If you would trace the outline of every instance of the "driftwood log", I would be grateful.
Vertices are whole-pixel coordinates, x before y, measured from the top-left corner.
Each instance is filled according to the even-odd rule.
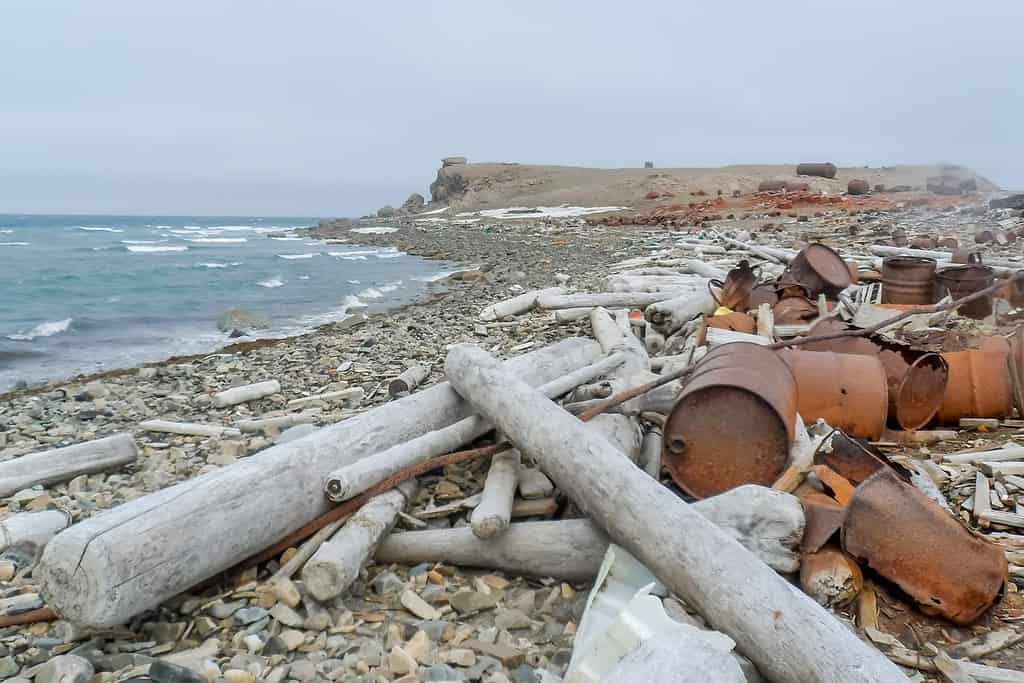
[[[254,433],[275,430],[281,431],[300,424],[312,424],[314,417],[312,414],[302,413],[295,413],[276,417],[242,420],[237,423],[238,429],[243,433]]]
[[[231,436],[240,436],[240,430],[219,425],[209,425],[205,424],[173,422],[162,420],[149,420],[139,423],[139,428],[145,431],[161,433],[168,433],[181,435],[214,437]]]
[[[330,601],[344,593],[358,576],[361,569],[372,556],[382,538],[390,532],[408,501],[415,497],[417,488],[415,479],[400,484],[397,488],[374,498],[353,515],[333,537],[321,545],[305,565],[302,571],[303,584],[315,599],[322,602]]]
[[[676,297],[658,302],[654,302],[645,310],[645,317],[649,324],[666,337],[672,334],[681,328],[689,321],[702,315],[713,313],[717,307],[717,303],[708,291],[704,290],[694,293],[686,293]]]
[[[554,296],[564,294],[566,290],[562,286],[544,289],[532,290],[511,298],[488,306],[482,309],[479,318],[484,321],[496,321],[508,316],[513,316],[528,312],[537,306],[538,298],[542,296]]]
[[[381,545],[376,556],[378,562],[409,564],[425,562],[442,562],[462,566],[486,568],[541,577],[548,576],[567,581],[592,581],[597,574],[609,542],[606,535],[586,519],[567,519],[547,522],[529,522],[513,524],[501,535],[485,540],[478,538],[466,527],[392,534]],[[801,503],[794,496],[755,485],[746,485],[695,503],[693,509],[716,525],[776,571],[787,573],[795,571],[799,565],[798,546],[803,535],[804,521]]]
[[[628,307],[644,307],[659,301],[670,299],[679,292],[612,292],[588,294],[549,295],[541,296],[538,300],[538,305],[542,308],[548,310],[601,307],[611,308]]]
[[[491,460],[480,501],[471,514],[470,522],[473,532],[478,538],[487,539],[499,534],[508,528],[511,520],[513,503],[518,482],[518,474],[521,463],[521,456],[518,450],[514,449],[494,455]]]
[[[420,364],[409,367],[396,378],[389,383],[388,389],[390,397],[395,397],[404,393],[410,393],[414,390],[429,377],[430,371],[430,366]]]
[[[221,408],[233,406],[238,404],[263,398],[281,392],[281,385],[276,379],[232,388],[217,393],[212,396],[212,403],[214,407]]]
[[[0,463],[0,497],[7,497],[22,489],[41,484],[46,485],[70,480],[80,475],[99,472],[134,462],[139,454],[131,434],[121,433],[112,436],[57,449],[30,454]]]
[[[500,364],[479,347],[460,345],[452,348],[446,360],[446,373],[454,388],[500,429],[525,454],[533,457],[558,486],[600,527],[650,569],[664,585],[696,608],[715,629],[729,635],[766,676],[775,681],[869,682],[906,680],[898,668],[875,650],[862,642],[833,616],[787,582],[735,540],[625,458],[603,438],[586,428],[580,421],[501,368]]]
[[[118,625],[274,544],[331,508],[322,494],[323,481],[330,471],[380,450],[449,425],[472,414],[472,410],[446,382],[373,409],[291,443],[274,446],[237,463],[141,497],[83,521],[56,536],[48,545],[36,577],[48,605],[75,624],[102,628]],[[547,382],[594,361],[600,354],[599,344],[575,337],[507,361],[509,370],[532,385]]]
[[[55,535],[69,526],[72,517],[67,513],[59,510],[47,510],[38,512],[28,512],[15,514],[0,521],[0,550],[17,549],[25,555],[36,556]]]

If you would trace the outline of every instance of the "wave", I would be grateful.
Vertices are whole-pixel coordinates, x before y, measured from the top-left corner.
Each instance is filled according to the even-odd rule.
[[[229,244],[246,243],[248,238],[226,238],[204,237],[200,237],[196,238],[187,238],[186,241],[204,244]]]
[[[304,259],[309,259],[320,255],[319,251],[314,253],[296,254],[278,254],[277,256],[280,258],[289,260]]]
[[[380,253],[375,254],[376,258],[382,259],[391,258],[395,258],[406,255],[406,253],[399,251],[392,252]]]
[[[196,267],[203,268],[212,269],[216,269],[227,268],[237,266],[242,264],[242,262],[231,262],[227,263],[213,262],[201,262],[196,264]]]
[[[348,280],[346,281],[350,284],[361,284],[361,281],[359,280]]]
[[[412,279],[423,282],[436,282],[447,278],[459,271],[455,270],[444,270],[446,271],[441,271],[432,275],[426,276],[413,277]]]
[[[261,281],[257,283],[259,286],[267,288],[277,288],[282,286],[286,283],[279,278],[272,278],[267,280]]]
[[[31,244],[28,242],[0,242],[0,246],[27,246]]]
[[[158,246],[136,245],[127,245],[127,251],[135,253],[154,253],[177,252],[183,252],[188,250],[187,246],[178,245],[172,246]]]
[[[120,242],[123,244],[132,244],[136,245],[153,244],[157,244],[164,243],[168,240],[164,239],[165,240],[121,240]]]
[[[304,238],[297,236],[286,236],[282,237],[271,237],[270,239],[277,241],[300,241],[304,239]]]
[[[335,255],[339,258],[343,260],[348,260],[352,261],[359,260],[363,261],[367,260],[367,256],[363,255]]]
[[[299,278],[301,280],[309,280],[311,276],[307,275],[300,275]]]
[[[30,341],[42,337],[48,337],[65,332],[70,329],[73,319],[68,318],[63,320],[41,323],[25,334],[17,334],[7,335],[6,338],[15,341]]]
[[[391,292],[396,290],[404,284],[402,280],[394,282],[382,286],[379,288],[381,292]]]
[[[0,229],[0,234],[13,234],[13,230],[9,229]]]
[[[371,287],[361,291],[357,293],[357,297],[361,298],[374,299],[381,298],[385,295],[379,290]]]
[[[345,296],[343,303],[343,307],[346,312],[355,309],[368,308],[367,304],[360,300],[358,296],[352,295]]]
[[[124,230],[120,229],[113,228],[107,227],[97,227],[77,226],[77,229],[85,231],[94,232],[124,233]]]

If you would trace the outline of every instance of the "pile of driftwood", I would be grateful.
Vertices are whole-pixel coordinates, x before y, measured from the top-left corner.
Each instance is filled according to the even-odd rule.
[[[972,535],[936,503],[942,496],[923,468],[901,465],[866,447],[850,456],[837,440],[858,429],[857,404],[817,407],[781,385],[797,382],[776,350],[824,340],[887,334],[911,319],[919,332],[936,312],[949,312],[994,290],[856,324],[865,288],[841,277],[805,254],[724,239],[678,243],[683,254],[663,254],[619,264],[604,293],[570,293],[562,288],[535,290],[485,308],[480,315],[487,322],[547,309],[561,322],[588,321],[594,339],[574,337],[503,362],[474,345],[452,346],[445,364],[446,383],[419,390],[429,373],[412,367],[390,385],[397,399],[342,422],[267,449],[245,460],[137,499],[69,527],[60,513],[20,514],[0,524],[5,542],[34,547],[46,613],[89,627],[113,627],[241,563],[259,562],[293,545],[300,548],[269,580],[273,586],[299,573],[312,597],[327,602],[345,593],[367,562],[441,562],[597,583],[580,630],[567,680],[680,680],[905,681],[900,669],[825,608],[855,599],[862,561],[956,623],[968,623],[993,604],[1008,570],[1002,551]],[[470,527],[390,533],[417,488],[416,477],[447,464],[490,457],[485,487],[474,501]],[[875,506],[891,489],[912,502],[910,528],[971,552],[976,571],[969,598],[946,573],[918,583],[903,580],[899,544],[887,543],[887,517]],[[0,464],[0,485],[6,493],[122,465],[137,457],[130,435],[120,435]],[[723,431],[685,431],[713,402],[711,393],[687,402],[703,386],[751,395],[784,420],[776,435],[729,429],[726,414]],[[999,487],[1024,491],[1017,450],[956,461],[979,466],[973,513],[987,523],[1016,525],[1017,512],[992,509],[1008,505]],[[651,592],[678,596],[718,633],[668,621]],[[997,681],[973,664],[939,653],[901,664]],[[143,429],[217,436],[264,427],[259,420],[228,427],[152,422]],[[794,286],[813,308],[801,321],[776,325],[774,313]],[[231,405],[279,391],[274,381],[218,393],[214,405]],[[777,361],[782,381],[758,394],[729,371],[757,375]],[[773,360],[747,368],[731,353],[761,347]],[[746,262],[732,268],[717,262],[738,252],[764,265],[756,277]],[[816,323],[839,320],[845,329],[807,336]],[[547,515],[562,508],[562,518],[512,524],[514,516]],[[769,282],[776,301],[753,302],[751,294]],[[410,593],[405,606],[416,614],[432,609]],[[271,418],[279,428],[304,423],[299,416]],[[883,371],[880,401],[894,401]],[[931,571],[946,572],[943,564],[913,557]],[[616,627],[630,632],[625,642],[610,635]],[[990,500],[988,476],[995,476],[996,497]],[[786,577],[798,572],[803,592]],[[485,438],[488,445],[458,451]]]

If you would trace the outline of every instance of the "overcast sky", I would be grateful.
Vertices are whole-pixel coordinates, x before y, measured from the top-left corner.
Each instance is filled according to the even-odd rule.
[[[0,0],[0,212],[164,213],[325,216],[359,214],[427,190],[442,156],[462,154],[474,161],[511,161],[621,167],[652,159],[661,167],[820,160],[853,165],[950,161],[969,165],[1005,187],[1024,189],[1024,3],[1017,0],[636,1],[406,1],[104,0]]]

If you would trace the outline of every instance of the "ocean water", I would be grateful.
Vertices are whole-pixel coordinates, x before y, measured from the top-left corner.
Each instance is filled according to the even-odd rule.
[[[324,323],[340,320],[357,310],[372,311],[411,301],[424,292],[427,283],[451,272],[452,264],[415,258],[391,248],[360,246],[358,231],[344,244],[328,244],[295,234],[295,229],[316,224],[315,218],[0,215],[0,391],[11,389],[22,379],[30,384],[159,360],[167,357],[208,352],[230,342],[226,334],[217,329],[217,320],[227,309],[240,308],[269,317],[272,328],[258,332],[258,338],[296,335]]]

